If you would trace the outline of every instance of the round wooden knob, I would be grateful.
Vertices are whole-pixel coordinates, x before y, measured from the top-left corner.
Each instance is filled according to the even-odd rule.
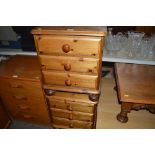
[[[71,122],[69,125],[70,128],[73,128],[73,124]]]
[[[68,71],[71,69],[71,65],[69,64],[64,64],[64,68],[67,72]]]
[[[71,86],[72,85],[71,80],[70,81],[69,79],[65,81],[65,85],[67,86]]]
[[[72,113],[70,113],[69,118],[71,121],[73,118],[73,117]]]
[[[65,43],[62,47],[63,52],[68,53],[70,50],[70,45],[66,44]]]
[[[71,105],[68,105],[67,108],[70,112],[71,111],[73,110]]]

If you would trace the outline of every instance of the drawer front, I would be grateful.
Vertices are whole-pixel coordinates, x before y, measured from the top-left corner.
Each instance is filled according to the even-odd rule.
[[[31,115],[38,115],[40,117],[48,117],[48,112],[46,107],[44,106],[45,107],[41,106],[35,106],[21,105],[17,105],[16,108],[17,106],[17,111],[20,113],[25,113]]]
[[[93,127],[93,123],[91,122],[79,121],[66,119],[57,117],[53,117],[53,127],[60,128],[76,128],[89,129]]]
[[[63,110],[54,108],[50,108],[51,112],[53,117],[57,117],[66,118],[70,120],[77,120],[91,122],[93,121],[93,114],[79,112],[73,111]]]
[[[32,96],[35,97],[43,98],[43,95],[41,86],[40,82],[36,81],[38,82],[30,81],[26,81],[15,79],[0,79],[0,83],[1,87],[0,90],[0,94],[4,94],[4,92],[9,95],[11,94],[18,95]]]
[[[94,102],[89,99],[88,94],[75,93],[65,92],[54,91],[54,92],[51,96],[47,96],[49,100],[55,99],[58,100],[69,101],[74,102],[81,103],[85,104],[84,103],[91,105],[93,105],[98,102]]]
[[[77,57],[70,57],[58,56],[60,57],[52,56],[40,55],[40,59],[41,65],[43,70],[51,70],[68,71],[74,72],[87,73],[96,73],[98,72],[99,64],[99,60],[97,59]]]
[[[27,121],[34,122],[32,123],[48,124],[50,123],[50,119],[47,109],[44,107],[39,107],[39,106],[37,107],[21,105],[15,105],[17,106],[12,105],[12,103],[6,101],[5,103],[7,107],[8,112],[11,114],[14,119],[17,119]]]
[[[48,98],[49,102],[50,109],[51,108],[55,108],[67,110],[72,111],[77,111],[82,112],[89,113],[93,114],[94,112],[94,104],[90,104],[79,102],[69,101],[71,100],[65,99],[66,100],[56,99]]]
[[[41,115],[43,116],[39,115],[33,115],[25,112],[25,113],[18,112],[15,116],[15,119],[22,120],[29,122],[40,124],[44,125],[51,126],[51,122],[48,116],[47,118],[47,115]]]
[[[47,105],[45,104],[45,100],[40,101],[40,100],[35,99],[31,100],[19,100],[12,98],[14,97],[7,96],[3,96],[2,99],[8,110],[13,117],[16,117],[16,115],[18,112],[23,113],[25,112],[32,115],[39,115],[40,117],[44,116],[49,117],[48,114]]]
[[[8,101],[9,102],[13,104],[11,105],[24,105],[35,106],[39,105],[40,106],[44,106],[45,104],[45,99],[43,98],[32,97],[23,95],[19,95],[9,94],[10,95],[6,94],[4,94],[3,93],[2,98],[4,101]]]
[[[101,38],[95,37],[91,37],[73,36],[57,36],[47,35],[44,35],[36,37],[38,50],[39,50],[40,54],[45,54],[62,55],[74,55],[72,56],[82,55],[92,57],[98,57],[99,55],[100,50]]]
[[[43,71],[44,81],[46,84],[50,84],[62,86],[69,87],[80,87],[89,88],[98,89],[98,77],[94,75],[86,75],[73,73],[57,72]]]

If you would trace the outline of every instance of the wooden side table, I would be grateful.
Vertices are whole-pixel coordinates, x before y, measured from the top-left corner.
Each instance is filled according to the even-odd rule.
[[[117,120],[125,124],[128,120],[127,113],[128,113],[132,110],[136,110],[145,109],[152,113],[155,113],[155,66],[147,65],[128,64],[122,63],[115,63],[116,86],[117,89],[118,99],[121,104],[121,111],[117,116]]]

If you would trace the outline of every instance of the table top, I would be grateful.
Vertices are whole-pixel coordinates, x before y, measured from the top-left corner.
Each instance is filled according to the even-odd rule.
[[[115,68],[116,80],[118,91],[119,100],[122,102],[143,103],[148,104],[155,104],[155,66],[150,65],[136,64],[119,63],[115,63]]]

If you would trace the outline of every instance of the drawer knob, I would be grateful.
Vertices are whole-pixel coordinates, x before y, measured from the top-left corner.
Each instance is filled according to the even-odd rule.
[[[21,96],[23,97],[17,96],[13,96],[14,99],[19,100],[27,100],[27,97]]]
[[[70,112],[71,111],[73,110],[71,105],[68,105],[67,108]]]
[[[28,115],[26,114],[22,116],[27,119],[34,118],[30,115]]]
[[[69,118],[71,121],[73,118],[73,117],[72,113],[70,113]]]
[[[49,96],[51,96],[56,92],[50,89],[44,89],[46,95]]]
[[[64,64],[64,69],[67,71],[71,70],[71,65],[69,64]]]
[[[23,86],[22,85],[14,84],[9,84],[10,87],[15,88],[23,88]]]
[[[71,122],[69,125],[70,128],[73,128],[73,124]]]
[[[31,110],[31,108],[27,106],[18,106],[19,109],[24,110]]]
[[[66,44],[65,43],[62,47],[63,52],[68,53],[70,50],[70,45]]]
[[[67,86],[71,86],[72,85],[71,80],[70,81],[69,79],[65,81],[65,85]]]

